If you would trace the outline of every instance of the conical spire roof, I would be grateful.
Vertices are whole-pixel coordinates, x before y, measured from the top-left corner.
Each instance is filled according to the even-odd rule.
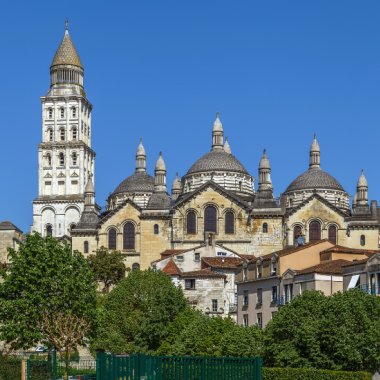
[[[224,151],[227,153],[231,154],[231,150],[230,146],[228,142],[228,137],[226,137],[226,140],[224,146]]]
[[[362,168],[362,172],[360,177],[359,178],[357,185],[357,187],[368,187],[368,184],[366,179],[364,175],[363,169]]]
[[[311,145],[310,152],[320,152],[320,148],[318,143],[316,139],[316,134],[314,134],[314,139]]]
[[[270,169],[270,165],[269,160],[266,155],[266,150],[264,149],[262,158],[261,158],[259,166],[259,170],[262,169]]]
[[[162,157],[162,154],[161,151],[155,167],[155,170],[165,170],[166,172],[166,166]]]
[[[66,19],[66,29],[65,34],[56,52],[52,62],[51,66],[60,65],[65,65],[65,64],[78,66],[83,69],[79,56],[69,35],[68,30],[68,22]]]
[[[223,131],[223,129],[222,124],[219,118],[219,112],[217,112],[216,119],[213,126],[213,132],[218,131],[224,132]]]
[[[178,173],[176,173],[176,176],[173,182],[172,189],[172,193],[173,191],[174,190],[181,190],[181,183],[179,178],[178,177]]]
[[[85,189],[85,193],[95,193],[94,185],[92,179],[92,175],[90,175],[87,183]]]
[[[145,149],[144,148],[142,144],[142,140],[140,137],[140,145],[138,147],[137,151],[136,156],[145,155],[146,155]]]

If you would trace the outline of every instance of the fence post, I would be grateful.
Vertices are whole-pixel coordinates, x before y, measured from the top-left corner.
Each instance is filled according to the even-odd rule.
[[[145,380],[146,378],[146,358],[145,354],[137,354],[137,375],[136,379],[139,380]]]
[[[206,380],[206,357],[204,356],[202,356],[201,371],[201,380]]]
[[[56,350],[54,350],[53,353],[53,379],[56,380],[57,376],[57,365],[56,354]]]
[[[21,380],[27,380],[27,361],[26,359],[22,359],[21,364]]]
[[[97,375],[97,379],[101,380],[105,380],[106,378],[106,354],[104,349],[98,349],[96,350],[97,354],[97,359],[99,363],[99,371],[97,369],[97,373],[99,372],[99,376]]]
[[[27,380],[31,379],[30,378],[30,360],[28,357],[27,362]]]
[[[255,380],[262,380],[262,358],[260,357],[256,357],[255,360],[255,371],[254,375]]]

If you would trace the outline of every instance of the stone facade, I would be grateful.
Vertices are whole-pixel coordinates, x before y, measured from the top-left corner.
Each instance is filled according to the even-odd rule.
[[[8,251],[6,249],[11,248],[18,250],[18,244],[22,242],[22,231],[10,222],[8,221],[4,221],[0,223],[0,263],[9,263]]]

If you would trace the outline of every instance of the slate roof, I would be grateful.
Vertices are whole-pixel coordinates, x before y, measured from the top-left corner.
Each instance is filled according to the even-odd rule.
[[[195,271],[185,272],[184,271],[181,277],[184,278],[189,277],[193,277],[202,278],[200,277],[207,278],[222,278],[226,279],[226,275],[217,273],[213,273],[210,268],[208,268],[204,269]]]
[[[168,210],[171,208],[170,197],[167,193],[168,192],[154,192],[151,196],[147,205],[145,209],[148,210]]]
[[[17,227],[15,225],[8,221],[4,221],[0,223],[0,230],[16,230],[22,233],[22,231]]]
[[[282,214],[281,208],[277,205],[276,201],[273,196],[273,192],[270,190],[260,191],[260,189],[257,193],[253,203],[252,202],[252,207],[253,209],[252,214],[273,213],[275,212],[277,214]],[[267,209],[272,209],[270,210],[265,210]]]
[[[337,252],[340,253],[359,254],[364,254],[368,257],[370,257],[374,254],[376,253],[380,253],[380,250],[374,250],[356,249],[337,245],[334,246],[320,252],[321,253]]]
[[[296,275],[305,274],[315,273],[326,274],[342,274],[342,268],[343,266],[348,264],[348,265],[352,264],[352,262],[348,260],[341,259],[330,261],[329,262],[323,263],[322,263],[300,270],[296,270]]]
[[[155,181],[153,177],[146,172],[136,172],[130,176],[120,183],[118,187],[115,190],[113,194],[125,193],[142,192],[154,192],[154,185]]]
[[[83,211],[79,222],[77,226],[76,226],[71,230],[71,234],[74,234],[87,231],[96,231],[96,228],[99,221],[99,217],[98,216],[94,211]]]
[[[314,168],[311,168],[296,178],[288,187],[284,193],[285,194],[293,191],[307,189],[331,189],[335,190],[344,191],[343,187],[339,183],[336,179],[318,167]]]
[[[213,171],[217,170],[222,171],[231,171],[240,172],[245,174],[249,174],[248,173],[244,166],[233,156],[225,151],[220,150],[215,150],[207,153],[195,162],[191,167],[187,173],[187,175],[193,173]]]
[[[182,273],[180,269],[177,266],[172,259],[167,263],[167,265],[162,269],[162,273],[163,272],[167,274],[172,276],[173,275],[182,275]]]
[[[239,264],[243,261],[245,261],[241,258],[227,257],[203,257],[202,260],[205,264],[211,267],[226,268],[236,268],[238,264]]]

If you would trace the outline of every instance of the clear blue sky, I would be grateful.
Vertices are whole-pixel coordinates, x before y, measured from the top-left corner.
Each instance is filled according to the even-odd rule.
[[[37,145],[41,140],[41,97],[49,90],[49,66],[64,34],[65,18],[69,18],[69,31],[85,70],[85,91],[94,108],[92,118],[93,148],[96,153],[96,202],[103,207],[109,192],[114,190],[121,181],[134,172],[136,150],[141,136],[147,153],[147,170],[153,176],[155,163],[161,149],[168,171],[167,181],[169,192],[176,170],[182,177],[197,159],[210,150],[212,125],[218,110],[233,153],[255,178],[264,147],[270,159],[275,196],[283,192],[293,179],[308,168],[309,148],[315,132],[321,148],[321,168],[335,176],[349,194],[354,195],[362,167],[369,183],[369,199],[380,199],[380,180],[378,162],[380,111],[380,1],[361,1],[221,1],[62,1],[5,1],[0,4],[1,78],[0,96],[1,124],[1,205],[0,220],[10,220],[26,233],[32,223],[32,201],[37,195]]]

